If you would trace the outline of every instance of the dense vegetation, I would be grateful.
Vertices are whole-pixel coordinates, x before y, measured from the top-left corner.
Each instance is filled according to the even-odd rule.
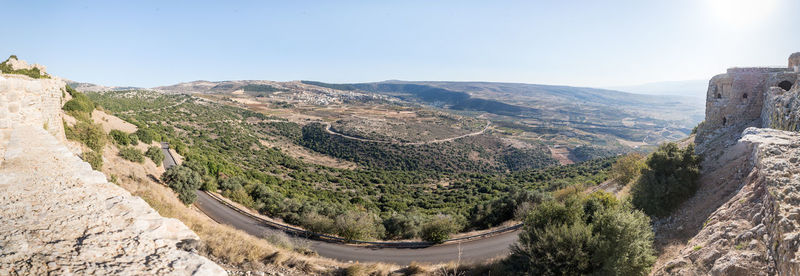
[[[644,161],[645,156],[638,153],[631,153],[620,158],[613,164],[609,174],[611,178],[615,179],[618,184],[625,185],[629,184],[632,181],[637,179],[641,175],[641,171],[647,167]]]
[[[0,72],[7,74],[14,74],[25,75],[35,79],[42,78],[50,78],[48,74],[43,74],[39,69],[35,67],[31,69],[19,69],[15,70],[11,68],[11,65],[7,63],[11,59],[17,60],[16,55],[11,55],[8,59],[0,64]]]
[[[275,92],[284,91],[286,90],[284,89],[277,88],[271,85],[259,84],[248,84],[241,87],[244,92],[250,95],[257,97],[265,97]]]
[[[546,197],[548,192],[570,186],[594,185],[607,179],[606,173],[615,159],[598,159],[574,165],[543,167],[552,163],[538,163],[545,159],[533,152],[531,161],[514,167],[519,170],[508,173],[495,168],[487,170],[457,159],[458,145],[442,150],[440,145],[411,150],[416,156],[402,153],[399,149],[373,149],[371,145],[351,145],[355,148],[368,147],[359,154],[376,162],[382,158],[393,162],[384,166],[377,163],[355,170],[339,169],[310,164],[289,156],[276,148],[265,146],[261,141],[279,139],[300,145],[314,145],[311,137],[318,134],[320,139],[331,139],[328,135],[320,136],[318,125],[303,129],[298,125],[281,119],[234,107],[221,105],[182,95],[165,95],[141,91],[89,93],[92,99],[109,111],[138,127],[137,136],[145,143],[148,135],[167,142],[184,157],[183,174],[190,175],[186,169],[197,174],[189,185],[169,185],[191,203],[189,190],[200,188],[221,191],[223,195],[260,212],[315,231],[335,234],[352,239],[401,238],[425,237],[435,241],[456,231],[487,228],[513,218],[518,209],[529,207]],[[437,217],[448,217],[448,225],[436,225]],[[418,163],[422,158],[440,159],[424,163]],[[462,170],[458,166],[471,166]]]
[[[132,147],[120,147],[119,150],[119,156],[126,160],[133,162],[139,163],[143,163],[144,161],[144,156],[140,150],[136,148]]]
[[[109,136],[114,140],[117,145],[126,146],[132,144],[131,137],[131,135],[122,131],[114,129],[109,132]]]
[[[325,132],[323,124],[314,123],[303,126],[300,144],[318,152],[357,163],[368,167],[392,170],[427,170],[453,172],[496,172],[546,167],[557,164],[556,160],[551,157],[548,150],[544,147],[533,148],[524,150],[503,145],[492,138],[485,136],[476,136],[463,138],[458,141],[432,144],[412,145],[404,145],[388,143],[358,141]],[[480,158],[471,157],[472,153],[477,153]],[[485,162],[493,158],[497,162]]]
[[[542,275],[646,275],[655,260],[654,251],[652,245],[654,236],[649,224],[651,220],[645,214],[617,200],[614,195],[603,192],[596,192],[585,196],[578,194],[571,195],[562,201],[547,201],[534,208],[526,217],[524,229],[520,236],[519,243],[512,248],[512,255],[505,261],[509,268],[517,274]]]
[[[164,160],[165,156],[161,148],[156,146],[150,146],[145,153],[145,157],[146,156],[153,161],[156,165],[156,166],[160,166]]]
[[[90,150],[81,154],[82,159],[91,165],[93,169],[100,170],[103,164],[102,153],[108,139],[106,134],[100,125],[94,123],[91,119],[91,114],[96,105],[85,95],[76,91],[67,85],[62,92],[67,92],[73,97],[61,108],[78,121],[72,126],[68,126],[66,122],[63,123],[66,139],[78,141],[90,149]]]
[[[638,182],[634,185],[631,192],[633,205],[651,215],[658,216],[666,215],[697,191],[701,158],[694,153],[694,146],[690,145],[682,149],[675,143],[668,143],[660,146],[657,151],[653,153],[647,158],[646,166],[643,170]]]

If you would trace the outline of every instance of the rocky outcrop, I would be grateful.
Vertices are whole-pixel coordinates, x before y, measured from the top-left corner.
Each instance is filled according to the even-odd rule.
[[[707,100],[706,120],[699,129],[695,140],[697,152],[704,156],[703,170],[705,182],[700,190],[713,190],[715,185],[732,187],[719,193],[719,205],[708,216],[702,226],[674,258],[655,268],[654,275],[800,275],[800,132],[800,116],[797,112],[800,96],[797,83],[799,76],[796,67],[800,62],[800,52],[789,57],[789,68],[735,68],[713,78],[709,84]],[[697,193],[678,213],[692,212],[691,203],[702,199],[707,194]],[[679,214],[673,214],[674,220],[680,220]],[[706,210],[693,210],[700,213]]]
[[[800,192],[800,162],[800,133],[761,128],[747,128],[738,143],[728,148],[723,156],[713,161],[722,164],[735,160],[744,163],[739,166],[737,171],[730,171],[729,175],[717,175],[713,176],[731,182],[738,189],[722,205],[709,216],[702,228],[679,253],[678,257],[657,268],[654,275],[797,275],[800,271],[800,261],[796,257],[800,244]]]
[[[222,275],[226,272],[219,266],[197,253],[201,243],[197,235],[179,221],[162,217],[145,202],[117,185],[108,182],[105,175],[94,170],[63,145],[64,136],[60,112],[64,82],[58,79],[31,79],[26,76],[4,75],[0,77],[0,186],[0,246],[0,275],[58,275],[81,274],[107,275],[111,274],[138,275]]]
[[[11,56],[6,61],[12,70],[23,70],[38,69],[41,75],[47,75],[46,71],[47,69],[44,65],[36,64],[29,64],[25,61],[24,60],[20,60],[15,56]]]

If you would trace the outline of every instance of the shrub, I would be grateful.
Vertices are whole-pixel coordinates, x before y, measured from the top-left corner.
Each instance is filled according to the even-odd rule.
[[[300,224],[305,228],[310,231],[318,233],[330,233],[334,232],[334,220],[326,216],[321,215],[315,212],[309,212],[304,214],[300,220]]]
[[[613,207],[596,215],[593,224],[593,230],[596,236],[596,241],[594,253],[594,262],[599,264],[601,274],[610,275],[645,275],[656,260],[653,245],[654,234],[650,227],[650,218],[640,211],[627,208],[619,208]]]
[[[359,264],[353,264],[343,270],[343,275],[348,276],[366,276],[370,275],[370,271],[369,268],[363,265]]]
[[[69,85],[66,85],[65,87],[65,91],[70,94],[70,95],[74,97],[78,92],[73,88]]]
[[[377,237],[382,236],[383,232],[376,220],[372,213],[355,211],[349,211],[336,217],[334,225],[338,235],[347,240],[364,240]]]
[[[597,192],[585,197],[570,197],[563,202],[551,201],[545,202],[534,208],[525,220],[525,226],[519,236],[519,242],[512,247],[512,255],[505,261],[508,268],[518,273],[526,273],[530,275],[646,275],[655,260],[653,245],[653,233],[650,227],[650,220],[645,214],[617,201],[613,196],[604,192]]]
[[[64,123],[66,137],[71,140],[77,140],[79,141],[94,151],[101,152],[107,141],[106,135],[101,126],[97,124],[93,124],[81,121],[78,121],[74,127],[69,127]]]
[[[131,145],[135,146],[138,145],[139,141],[138,136],[134,133],[132,133],[128,135],[129,139]]]
[[[84,161],[90,164],[93,169],[98,171],[102,169],[103,162],[102,155],[101,153],[94,151],[85,151],[87,152],[83,152],[81,156]]]
[[[418,214],[409,214],[405,215],[395,214],[390,217],[382,221],[385,229],[385,239],[410,239],[419,236],[422,223],[422,216]]]
[[[109,136],[111,136],[117,145],[126,146],[130,144],[131,144],[131,142],[128,134],[124,132],[119,130],[114,129],[109,132]]]
[[[165,156],[161,148],[156,146],[152,146],[148,148],[149,149],[145,152],[145,156],[146,156],[154,162],[157,166],[161,165],[165,157]]]
[[[640,176],[642,169],[645,168],[644,157],[642,154],[636,153],[632,153],[619,158],[612,166],[610,172],[610,177],[616,180],[618,184],[626,185]]]
[[[694,153],[694,145],[681,149],[676,143],[669,143],[660,146],[657,151],[650,155],[646,162],[647,167],[642,170],[642,175],[632,189],[631,193],[634,206],[641,209],[646,213],[653,216],[661,216],[669,214],[674,208],[693,195],[697,188],[701,158]]]
[[[197,196],[195,192],[203,183],[201,176],[196,172],[182,165],[174,166],[167,170],[162,175],[161,180],[177,193],[179,198],[183,203],[188,205],[193,203],[196,200]]]
[[[73,94],[73,98],[66,102],[62,108],[63,110],[68,111],[76,111],[90,113],[95,109],[95,104],[83,93],[76,92]]]
[[[143,128],[139,128],[135,133],[138,138],[142,143],[149,144],[155,139],[157,139],[156,134],[154,133],[150,130]]]
[[[449,239],[451,234],[457,230],[456,224],[453,219],[449,216],[443,215],[439,215],[434,218],[422,226],[421,233],[421,238],[426,241],[434,243],[441,243]]]
[[[239,203],[245,206],[250,208],[254,207],[254,202],[253,200],[244,188],[240,187],[233,190],[227,190],[223,192],[224,196],[229,198],[235,202]]]
[[[203,177],[204,185],[200,188],[205,191],[216,192],[218,189],[218,184],[217,179],[211,176],[205,175]]]
[[[133,147],[124,147],[119,149],[119,156],[120,156],[124,159],[132,162],[143,163],[144,161],[144,157],[140,150],[137,149]]]

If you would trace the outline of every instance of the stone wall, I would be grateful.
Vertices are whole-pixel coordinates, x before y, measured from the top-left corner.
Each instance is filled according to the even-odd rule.
[[[2,157],[6,144],[10,138],[10,134],[13,127],[22,125],[33,126],[44,128],[54,136],[63,141],[64,137],[64,130],[62,126],[61,111],[65,82],[59,79],[32,79],[25,76],[5,74],[0,74],[0,157]],[[2,164],[2,158],[0,158],[0,164]]]
[[[64,82],[58,79],[33,79],[23,76],[0,74],[0,170],[0,267],[0,275],[225,275],[225,270],[197,253],[202,244],[198,236],[178,220],[162,217],[140,198],[133,196],[123,188],[108,182],[104,174],[94,170],[66,147],[61,115]]]
[[[792,68],[794,72],[800,72],[800,52],[796,53],[795,53],[790,56],[789,59],[788,65],[791,70]]]
[[[795,90],[785,87],[790,86],[797,87],[799,73],[793,68],[800,57],[800,53],[796,53],[791,56],[788,68],[766,68],[762,67],[748,68],[731,68],[724,74],[718,75],[712,78],[707,91],[706,110],[706,119],[699,128],[696,140],[698,153],[719,146],[708,144],[715,139],[721,137],[732,136],[726,140],[728,144],[733,143],[739,138],[739,134],[747,127],[769,127],[773,125],[785,125],[787,129],[800,121],[792,119],[783,119],[784,115],[778,116],[774,112],[783,112],[781,108],[776,108],[776,103],[787,101],[782,95],[788,90]]]

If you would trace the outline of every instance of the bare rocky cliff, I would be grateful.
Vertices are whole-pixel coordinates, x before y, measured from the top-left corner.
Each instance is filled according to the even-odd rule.
[[[220,266],[197,254],[197,248],[200,243],[198,236],[178,220],[162,217],[142,200],[116,185],[108,182],[102,173],[94,170],[66,147],[60,110],[63,103],[65,83],[59,79],[32,79],[25,76],[2,74],[0,78],[0,191],[0,256],[0,275],[88,274],[101,275],[117,274],[180,275],[221,275],[226,273]]]
[[[698,153],[704,157],[700,189],[696,195],[685,203],[672,215],[656,224],[657,232],[669,232],[676,228],[685,228],[692,233],[676,254],[656,266],[652,273],[656,275],[800,275],[800,169],[800,123],[800,118],[796,112],[800,92],[798,88],[800,53],[791,55],[788,68],[734,68],[710,80],[707,96],[706,121],[699,127],[696,139]]]

